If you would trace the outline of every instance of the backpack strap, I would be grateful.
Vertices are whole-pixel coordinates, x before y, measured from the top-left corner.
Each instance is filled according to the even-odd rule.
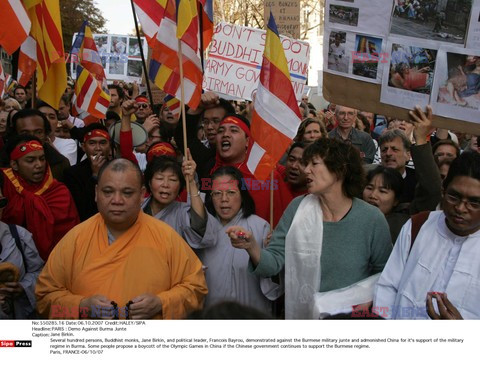
[[[412,224],[411,229],[411,242],[408,254],[410,254],[411,251],[414,243],[419,232],[422,226],[426,221],[428,218],[431,211],[423,211],[421,212],[416,214],[411,217]]]
[[[15,243],[17,247],[21,254],[25,270],[25,273],[28,273],[28,268],[23,248],[16,225],[12,224],[8,224],[9,230],[15,241]]]

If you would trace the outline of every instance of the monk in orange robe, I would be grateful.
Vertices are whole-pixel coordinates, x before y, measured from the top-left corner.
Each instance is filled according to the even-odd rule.
[[[66,186],[54,179],[45,157],[44,147],[37,138],[27,135],[20,135],[11,139],[7,144],[7,150],[10,160],[10,168],[1,168],[2,190],[4,195],[8,200],[8,204],[4,210],[2,220],[6,223],[14,224],[24,227],[31,232],[41,258],[46,261],[51,251],[60,239],[71,229],[80,222],[72,196]]]
[[[38,312],[45,318],[76,318],[89,316],[94,318],[111,317],[128,317],[132,319],[183,319],[189,312],[201,308],[207,289],[201,263],[187,244],[171,227],[140,211],[144,193],[141,173],[137,165],[125,159],[117,159],[106,164],[99,173],[96,197],[99,213],[72,229],[58,244],[50,256],[37,282],[36,291]],[[119,314],[101,315],[97,313],[100,309],[112,308],[112,304],[120,309]],[[125,315],[120,312],[127,307]]]

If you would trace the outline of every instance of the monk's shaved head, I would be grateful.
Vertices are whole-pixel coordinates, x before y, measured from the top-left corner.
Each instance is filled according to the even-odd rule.
[[[115,172],[124,172],[130,170],[134,170],[136,174],[138,181],[139,187],[143,187],[143,176],[141,171],[138,165],[126,159],[122,158],[118,158],[108,162],[100,169],[98,176],[97,182],[100,183],[104,172],[108,170]]]

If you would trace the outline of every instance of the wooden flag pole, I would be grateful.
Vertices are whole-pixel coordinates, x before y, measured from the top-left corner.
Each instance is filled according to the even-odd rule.
[[[270,225],[271,231],[273,231],[274,219],[274,188],[273,184],[274,178],[274,170],[271,171],[270,180]]]
[[[154,110],[154,102],[152,92],[150,87],[150,83],[147,71],[146,63],[143,50],[143,44],[140,36],[138,23],[136,15],[135,7],[133,1],[134,0],[130,0],[131,4],[134,21],[135,24],[136,34],[139,46],[140,53],[142,62],[142,66],[145,77],[147,89],[147,91],[152,111]]]
[[[33,109],[35,108],[36,102],[36,88],[37,83],[36,74],[37,73],[36,70],[33,74],[32,81],[32,87],[31,85],[32,90],[31,107]]]
[[[185,100],[184,81],[183,64],[183,60],[181,40],[178,38],[178,54],[179,62],[180,78],[181,86],[180,84],[181,94],[181,102],[180,100],[181,105],[182,125],[183,133],[184,153],[184,157],[187,158],[187,151],[188,147],[187,142],[186,114],[185,109]],[[186,188],[187,186],[187,192],[190,193],[190,188],[187,182]]]

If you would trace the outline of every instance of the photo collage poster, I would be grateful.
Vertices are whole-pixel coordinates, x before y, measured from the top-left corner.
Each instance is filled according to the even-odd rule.
[[[143,74],[140,47],[136,36],[100,34],[93,35],[106,76],[108,80],[122,80],[126,82],[134,82],[141,83]],[[145,38],[142,38],[144,55],[147,60],[147,44]],[[71,65],[71,72],[72,78],[76,78],[75,67],[73,63]],[[73,38],[75,40],[76,33]]]
[[[388,1],[366,0],[326,0],[324,43],[324,72],[381,85],[381,93],[380,102],[408,109],[421,105],[432,104],[435,114],[476,123],[480,123],[480,0],[396,0]]]

